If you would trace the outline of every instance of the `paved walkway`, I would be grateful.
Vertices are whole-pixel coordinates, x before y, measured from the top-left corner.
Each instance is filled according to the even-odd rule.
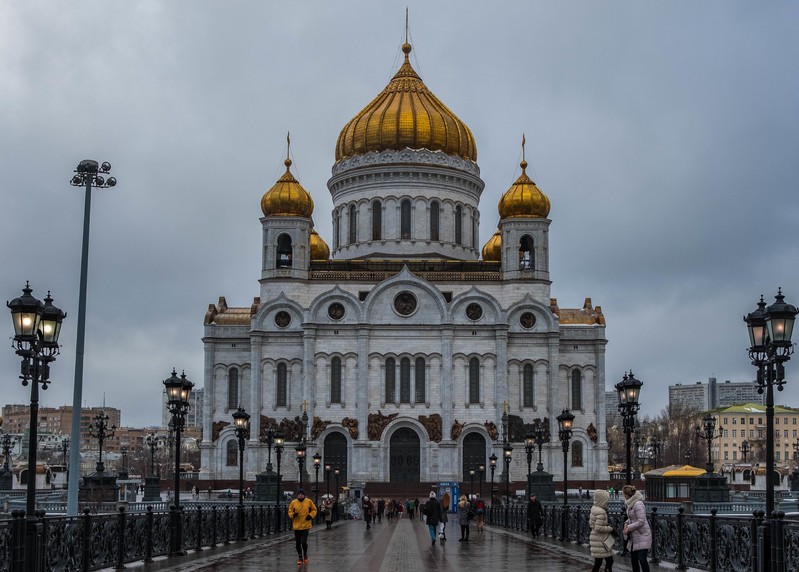
[[[348,521],[338,524],[330,532],[317,525],[309,536],[309,565],[301,567],[296,566],[297,557],[292,535],[290,540],[264,542],[255,540],[223,552],[208,550],[170,566],[165,562],[144,566],[144,570],[167,570],[177,572],[200,571],[204,572],[233,570],[250,571],[265,571],[306,570],[340,572],[381,572],[466,571],[517,572],[531,565],[538,569],[554,572],[590,569],[589,559],[579,554],[561,553],[541,544],[488,529],[482,534],[477,534],[473,525],[469,543],[459,542],[459,527],[450,523],[449,540],[432,545],[427,526],[417,520],[413,521],[403,518],[390,524],[385,520],[367,530],[363,521]]]

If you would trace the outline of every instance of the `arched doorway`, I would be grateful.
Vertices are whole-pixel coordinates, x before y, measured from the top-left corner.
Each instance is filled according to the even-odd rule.
[[[339,470],[339,485],[344,486],[347,482],[347,441],[345,435],[335,432],[330,434],[325,438],[323,448],[323,466],[330,463],[332,471]],[[334,478],[331,472],[331,479]]]
[[[480,476],[478,468],[481,464],[485,464],[486,454],[486,444],[485,439],[480,433],[472,432],[465,435],[463,442],[463,463],[462,478],[464,482],[469,482],[471,477],[469,471],[475,469],[475,480],[479,480]],[[487,471],[483,471],[483,479]]]
[[[420,482],[420,440],[416,432],[408,428],[401,428],[394,433],[390,440],[390,478],[391,482]]]

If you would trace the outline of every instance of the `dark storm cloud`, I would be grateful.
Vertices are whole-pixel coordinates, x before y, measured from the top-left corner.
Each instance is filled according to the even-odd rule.
[[[176,366],[198,382],[203,377],[202,320],[206,307],[223,294],[231,305],[248,305],[258,292],[261,194],[282,174],[286,130],[292,130],[294,172],[315,198],[315,225],[329,243],[331,202],[326,187],[340,128],[383,88],[398,64],[404,33],[404,4],[366,2],[222,3],[186,2],[5,3],[0,9],[0,160],[2,171],[2,292],[11,300],[28,278],[41,297],[48,288],[69,316],[45,405],[71,403],[83,201],[82,192],[67,185],[73,168],[83,158],[111,161],[119,186],[93,196],[84,400],[96,405],[103,397],[123,410],[124,423],[159,423],[159,382]],[[469,125],[476,136],[485,190],[481,203],[481,239],[486,241],[497,225],[496,201],[518,174],[521,133],[526,133],[529,171],[552,201],[551,258],[553,292],[562,307],[579,307],[587,295],[603,308],[608,320],[607,375],[609,386],[629,367],[646,382],[644,411],[655,412],[666,404],[666,385],[717,378],[739,381],[752,378],[741,315],[753,308],[757,295],[784,287],[790,300],[798,301],[795,161],[798,153],[796,3],[694,2],[502,2],[411,2],[412,61],[432,91]],[[16,382],[17,360],[9,348],[0,357],[5,377],[4,402],[26,402],[26,391]],[[799,406],[797,384],[789,384],[782,401]]]

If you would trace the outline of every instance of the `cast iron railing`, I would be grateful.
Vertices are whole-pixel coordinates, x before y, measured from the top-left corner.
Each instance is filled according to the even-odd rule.
[[[121,506],[117,513],[93,514],[87,507],[79,517],[47,517],[40,513],[46,549],[43,554],[40,569],[47,572],[90,571],[113,567],[120,570],[127,563],[139,561],[150,562],[154,557],[168,555],[171,530],[171,513],[167,511],[154,511],[150,506],[146,511],[131,513]],[[237,537],[237,504],[195,503],[180,510],[184,534],[183,545],[188,550],[199,550],[219,544],[228,544]],[[25,511],[14,511],[10,520],[0,521],[0,572],[9,572],[23,569]],[[279,520],[274,505],[249,503],[244,506],[245,538],[252,539],[271,534],[283,534],[292,528],[282,506]]]
[[[764,510],[755,510],[750,515],[718,514],[715,508],[705,515],[687,514],[680,507],[676,514],[661,514],[656,506],[647,515],[652,531],[653,541],[649,556],[651,562],[668,562],[676,565],[677,570],[692,568],[714,572],[758,572],[760,568],[758,553],[758,527],[763,522]],[[566,507],[566,539],[560,539],[565,508],[561,505],[545,505],[542,532],[545,536],[587,545],[590,532],[588,525],[590,505],[581,504]],[[785,520],[785,514],[780,511],[774,513],[777,545],[774,571],[799,571],[799,520]],[[609,508],[609,523],[617,531],[615,549],[624,554],[622,535],[626,512],[619,506]],[[508,528],[528,532],[527,506],[517,505],[509,507]],[[505,506],[492,506],[486,511],[485,522],[494,526],[505,527]]]

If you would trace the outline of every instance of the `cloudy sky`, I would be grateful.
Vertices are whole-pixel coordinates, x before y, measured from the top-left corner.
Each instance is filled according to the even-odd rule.
[[[126,425],[159,423],[160,382],[175,367],[202,382],[202,321],[207,306],[223,294],[231,305],[246,306],[257,293],[260,267],[260,197],[282,173],[286,131],[292,130],[293,170],[316,203],[315,222],[322,236],[331,243],[330,197],[326,187],[339,129],[383,88],[400,63],[406,2],[42,1],[0,2],[0,239],[0,292],[10,301],[29,279],[39,298],[49,290],[69,316],[62,337],[63,349],[41,404],[55,406],[72,402],[84,191],[68,185],[74,168],[84,158],[111,162],[119,186],[93,194],[84,401],[121,407]],[[497,226],[496,202],[518,174],[521,135],[525,132],[530,173],[552,201],[550,247],[552,290],[561,307],[579,307],[589,295],[607,316],[607,387],[631,367],[644,382],[643,411],[655,414],[666,405],[668,384],[752,379],[742,314],[752,310],[761,292],[771,298],[781,285],[789,300],[799,304],[799,203],[796,180],[799,151],[799,5],[795,2],[682,1],[662,2],[513,1],[487,2],[409,0],[413,63],[431,90],[471,127],[476,139],[483,180],[481,240],[486,241]],[[17,381],[18,361],[9,345],[0,353],[1,403],[27,403],[30,394]],[[790,382],[777,401],[799,407],[798,359],[787,365]]]

